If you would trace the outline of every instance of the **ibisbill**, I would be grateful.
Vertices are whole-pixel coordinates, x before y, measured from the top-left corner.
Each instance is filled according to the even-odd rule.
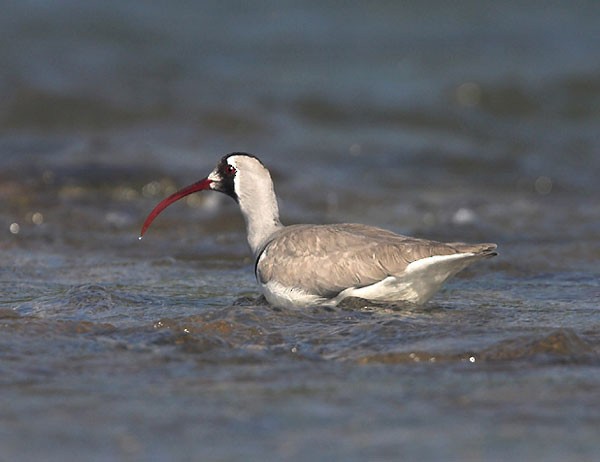
[[[403,303],[424,304],[438,291],[447,280],[466,267],[479,260],[495,256],[496,243],[471,244],[459,242],[445,243],[405,236],[375,227],[361,224],[333,224],[323,225],[301,224],[286,226],[281,223],[278,204],[271,175],[268,170],[256,156],[244,153],[232,153],[223,157],[212,172],[205,178],[176,192],[157,204],[145,220],[140,233],[140,239],[154,220],[164,209],[181,198],[198,191],[211,190],[227,194],[238,203],[246,223],[247,239],[254,258],[256,279],[269,304],[280,307],[303,307],[317,305],[335,306],[347,297],[356,297],[379,303]]]

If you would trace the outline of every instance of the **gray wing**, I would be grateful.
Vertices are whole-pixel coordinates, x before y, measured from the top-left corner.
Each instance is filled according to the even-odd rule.
[[[401,274],[411,262],[436,255],[447,255],[470,252],[484,256],[491,255],[495,244],[478,244],[472,245],[460,243],[445,244],[433,241],[402,236],[383,229],[357,224],[338,224],[336,225],[299,225],[286,227],[275,235],[258,257],[256,269],[257,277],[262,284],[273,280],[287,287],[298,287],[320,296],[332,297],[348,287],[362,287],[372,284],[389,276]]]

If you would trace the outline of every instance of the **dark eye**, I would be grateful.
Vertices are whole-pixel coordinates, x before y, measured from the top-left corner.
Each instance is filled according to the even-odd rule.
[[[226,169],[225,168],[227,174],[232,176],[235,175],[236,171],[235,167],[229,164],[227,164]]]

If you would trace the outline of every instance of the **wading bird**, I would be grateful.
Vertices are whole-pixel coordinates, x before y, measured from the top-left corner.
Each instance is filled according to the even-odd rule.
[[[147,217],[141,230],[140,239],[158,214],[174,202],[197,191],[212,190],[227,194],[238,203],[246,223],[248,241],[255,260],[255,275],[265,297],[270,304],[281,307],[302,307],[314,305],[334,306],[347,297],[356,297],[376,302],[424,304],[439,290],[445,281],[475,261],[496,255],[496,244],[489,243],[471,244],[457,242],[445,243],[403,236],[380,228],[360,224],[298,225],[284,226],[280,221],[278,203],[269,171],[257,157],[244,153],[233,153],[223,157],[208,177],[176,192],[159,203]]]

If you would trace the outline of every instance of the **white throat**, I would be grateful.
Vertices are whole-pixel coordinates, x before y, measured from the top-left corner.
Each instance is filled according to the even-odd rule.
[[[238,156],[234,156],[227,161],[235,167],[237,171],[234,181],[234,189],[238,199],[239,205],[246,223],[248,242],[252,251],[255,256],[273,233],[282,228],[279,216],[279,209],[271,177],[267,169],[257,160],[253,158]]]

